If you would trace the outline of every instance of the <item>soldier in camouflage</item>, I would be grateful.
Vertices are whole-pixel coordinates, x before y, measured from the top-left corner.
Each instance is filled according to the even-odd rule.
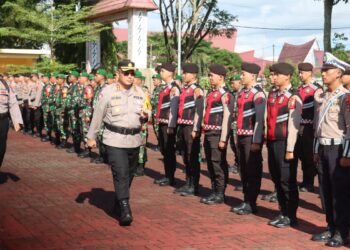
[[[153,129],[157,138],[157,141],[158,145],[156,145],[156,151],[159,151],[159,126],[157,123],[155,118],[157,110],[157,106],[159,98],[159,94],[160,92],[166,85],[162,83],[161,79],[160,74],[155,74],[152,76],[152,80],[154,87],[154,89],[151,97],[152,115],[152,123]]]
[[[68,111],[67,113],[68,100],[67,96],[68,96],[69,85],[64,80],[66,75],[60,74],[59,77],[60,84],[62,84],[60,90],[56,105],[57,105],[57,112],[58,126],[60,133],[61,144],[56,148],[63,149],[67,147],[68,131]],[[60,82],[63,81],[63,83]]]
[[[85,72],[83,72],[79,80],[83,90],[79,109],[79,116],[81,128],[80,130],[81,132],[81,137],[84,143],[84,149],[78,156],[81,158],[85,158],[90,156],[90,152],[91,150],[87,145],[87,134],[90,124],[92,116],[93,108],[92,109],[92,104],[94,93],[93,88],[90,84],[89,79],[89,74]]]
[[[51,140],[52,121],[51,118],[49,106],[49,99],[52,87],[52,85],[50,81],[51,73],[47,73],[43,75],[42,80],[44,84],[44,88],[42,92],[41,101],[42,109],[43,113],[43,117],[44,129],[46,133],[45,137],[41,139],[41,141],[46,142]]]

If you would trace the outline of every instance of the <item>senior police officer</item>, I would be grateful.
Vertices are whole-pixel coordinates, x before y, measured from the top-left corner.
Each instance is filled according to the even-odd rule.
[[[293,226],[297,225],[297,212],[299,197],[297,182],[297,160],[294,156],[294,149],[300,124],[302,108],[302,102],[296,91],[291,84],[291,76],[293,75],[294,67],[287,63],[278,63],[274,65],[275,73],[275,83],[278,88],[273,96],[268,100],[267,107],[267,135],[268,163],[271,176],[276,188],[279,207],[281,214],[274,219],[270,220],[269,224],[279,228]]]
[[[301,160],[303,175],[303,180],[300,186],[299,190],[302,192],[312,192],[314,189],[314,179],[316,175],[317,170],[312,158],[313,152],[313,144],[314,136],[313,129],[314,107],[314,95],[318,94],[318,92],[324,92],[320,85],[313,80],[312,76],[313,68],[312,64],[308,63],[300,63],[298,66],[299,73],[299,77],[303,84],[298,88],[298,92],[301,99],[303,103],[302,110],[302,117],[297,141],[296,148],[296,156]]]
[[[197,65],[192,63],[187,63],[182,66],[183,74],[183,78],[184,86],[179,97],[179,101],[178,118],[177,123],[179,127],[178,136],[183,143],[182,147],[184,151],[184,162],[186,170],[186,184],[183,186],[175,190],[175,193],[185,196],[198,194],[198,189],[200,174],[200,164],[199,160],[200,150],[200,145],[201,129],[204,106],[204,93],[198,83],[197,76],[199,69]]]
[[[140,133],[142,124],[146,122],[148,117],[148,111],[143,108],[146,96],[140,87],[133,85],[134,76],[135,72],[134,63],[128,60],[123,60],[118,65],[118,69],[117,73],[119,77],[117,83],[106,86],[100,94],[100,97],[96,105],[87,137],[88,139],[87,143],[89,147],[96,147],[96,138],[102,125],[106,125],[103,134],[103,141],[107,148],[108,159],[112,169],[117,204],[120,226],[130,225],[133,219],[129,203],[129,188],[132,182],[135,171],[136,170],[139,148],[141,141]]]
[[[226,153],[227,145],[232,119],[233,106],[232,95],[225,86],[225,79],[227,71],[222,65],[214,64],[209,67],[209,80],[212,87],[212,91],[208,93],[206,103],[203,128],[205,133],[204,140],[204,147],[208,169],[210,176],[212,188],[212,192],[209,196],[201,198],[201,202],[208,205],[219,204],[224,202],[224,196],[228,178],[228,168],[226,160]]]
[[[311,240],[318,241],[327,242],[327,245],[334,247],[344,245],[346,242],[349,219],[349,194],[348,187],[349,183],[348,179],[349,173],[348,169],[343,166],[346,162],[350,160],[349,148],[350,130],[349,132],[350,120],[350,105],[346,89],[342,86],[341,81],[342,74],[345,70],[346,64],[327,52],[325,57],[325,61],[322,67],[322,79],[327,88],[326,92],[315,95],[315,121],[314,126],[315,130],[314,159],[318,164],[319,179],[321,194],[321,198],[326,214],[327,230],[322,233],[313,236]]]
[[[162,63],[160,73],[162,79],[167,85],[162,90],[159,95],[159,100],[157,108],[156,118],[159,125],[159,141],[161,150],[164,157],[164,161],[165,177],[160,179],[155,180],[154,183],[162,186],[175,185],[174,175],[176,168],[175,142],[176,134],[176,130],[178,110],[178,103],[180,91],[174,80],[174,75],[175,67],[171,62]]]
[[[6,81],[0,79],[0,167],[1,167],[4,157],[6,151],[6,147],[7,137],[9,126],[9,117],[11,117],[15,130],[15,131],[19,131],[23,122],[21,114],[17,100],[12,90],[8,85]]]
[[[237,95],[237,115],[236,119],[237,127],[237,145],[239,153],[239,162],[243,187],[244,198],[244,202],[238,206],[233,208],[232,211],[238,214],[243,215],[254,213],[256,212],[256,201],[261,188],[262,168],[262,150],[265,116],[266,98],[262,88],[256,82],[257,77],[261,68],[257,64],[244,62],[242,65],[242,83],[244,87]]]

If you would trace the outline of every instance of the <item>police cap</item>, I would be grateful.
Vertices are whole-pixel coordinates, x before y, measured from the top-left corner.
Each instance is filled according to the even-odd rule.
[[[184,63],[182,67],[183,73],[190,73],[197,74],[199,72],[199,68],[196,64],[192,63]]]
[[[278,74],[288,75],[292,75],[294,71],[294,70],[293,66],[287,63],[283,62],[279,63],[278,63],[274,65],[275,72]]]
[[[209,71],[215,74],[219,75],[226,76],[227,72],[226,68],[223,66],[219,64],[213,64],[209,66]]]
[[[244,62],[242,65],[242,71],[245,71],[252,74],[258,74],[260,71],[261,67],[258,65],[254,63],[252,63]]]

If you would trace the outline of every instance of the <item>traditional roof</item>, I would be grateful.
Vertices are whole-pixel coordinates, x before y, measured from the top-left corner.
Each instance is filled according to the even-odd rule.
[[[92,13],[89,18],[91,19],[95,19],[107,16],[109,16],[124,12],[130,9],[140,9],[147,10],[149,11],[158,9],[157,5],[151,0],[99,0],[97,4],[93,7],[92,12]],[[120,18],[116,17],[117,21]]]
[[[286,43],[284,43],[283,47],[279,56],[278,62],[287,62],[297,64],[303,62],[309,53],[312,47],[316,40],[317,39],[314,39],[306,43],[299,45],[294,45]]]
[[[315,58],[315,67],[321,67],[323,63],[324,53],[324,51],[320,50],[314,50]]]
[[[254,50],[250,50],[245,52],[239,53],[239,55],[244,62],[254,63],[260,66],[261,68],[259,75],[262,75],[266,66],[269,65],[270,65],[274,62],[260,58],[258,58],[254,56],[255,52]]]

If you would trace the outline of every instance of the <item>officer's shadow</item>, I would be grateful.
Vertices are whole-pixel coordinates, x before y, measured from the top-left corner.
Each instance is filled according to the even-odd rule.
[[[0,185],[5,183],[9,180],[13,180],[11,181],[16,182],[20,180],[20,179],[17,175],[7,172],[0,172]]]
[[[111,191],[107,191],[102,188],[92,188],[91,191],[87,192],[83,192],[79,194],[75,200],[78,203],[84,203],[86,199],[87,201],[88,199],[89,204],[94,206],[102,210],[109,216],[115,219],[117,219],[117,217],[113,208],[114,208],[115,200],[115,192]]]

